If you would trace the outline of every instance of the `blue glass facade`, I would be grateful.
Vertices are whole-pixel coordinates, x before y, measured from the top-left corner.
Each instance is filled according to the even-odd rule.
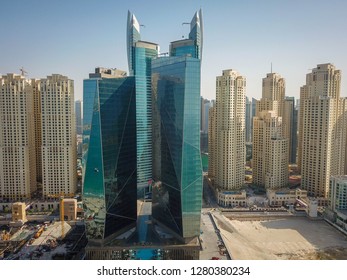
[[[136,130],[137,152],[137,185],[138,197],[143,197],[145,189],[148,185],[148,181],[152,178],[152,124],[151,83],[151,64],[152,58],[156,57],[158,53],[158,45],[146,42],[139,42],[135,44],[135,53],[134,57],[135,61],[135,66],[134,70],[136,89]]]
[[[200,71],[202,47],[202,25],[201,12],[196,13],[192,21],[189,39],[180,41],[176,44],[172,43],[171,56],[158,58],[158,45],[140,40],[140,26],[134,15],[129,12],[127,26],[127,51],[130,77],[116,78],[92,78],[84,81],[83,126],[83,195],[87,236],[90,241],[106,241],[135,225],[138,218],[139,240],[145,241],[147,235],[141,226],[141,218],[137,217],[137,198],[142,196],[149,180],[153,178],[160,181],[153,190],[153,203],[152,216],[161,224],[169,228],[185,241],[200,234],[200,215],[202,199],[202,169],[200,151]],[[142,219],[144,224],[150,216]]]
[[[154,144],[154,167],[156,178],[162,182],[158,184],[153,188],[153,206],[152,215],[154,219],[172,230],[179,236],[186,240],[199,235],[200,231],[200,221],[202,197],[202,168],[200,150],[200,59],[184,56],[179,57],[171,57],[157,58],[152,61],[153,105],[153,119],[154,135],[161,135],[153,140]]]
[[[140,32],[140,26],[134,14],[133,14],[129,11],[128,10],[127,25],[127,55],[128,59],[129,75],[133,75],[134,74],[135,62],[134,55],[135,57],[135,49],[134,47],[135,43],[141,39]]]
[[[136,167],[136,127],[135,82],[134,76],[125,78],[97,79],[84,80],[84,99],[83,116],[85,120],[83,127],[83,153],[84,177],[83,196],[87,237],[92,240],[102,240],[136,225],[137,216],[136,201],[137,178]]]
[[[203,27],[202,14],[202,10],[199,10],[194,16],[190,24],[190,28],[189,39],[180,40],[171,43],[170,50],[170,56],[190,56],[196,58],[202,59],[203,39]]]

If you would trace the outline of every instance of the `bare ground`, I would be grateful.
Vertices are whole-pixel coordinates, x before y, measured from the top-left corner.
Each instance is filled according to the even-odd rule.
[[[302,259],[309,260],[330,260],[334,259],[347,260],[347,237],[322,220],[313,220],[303,217],[289,217],[267,218],[252,220],[249,219],[245,220],[234,218],[228,218],[216,212],[215,217],[228,249],[233,259],[250,260],[262,259],[267,260],[285,259],[286,260],[298,260]]]

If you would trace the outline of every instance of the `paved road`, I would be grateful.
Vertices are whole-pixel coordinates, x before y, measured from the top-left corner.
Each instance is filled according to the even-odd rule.
[[[204,199],[208,206],[209,207],[213,208],[217,208],[219,207],[215,198],[212,190],[210,184],[209,180],[206,175],[205,177],[204,175],[203,182],[203,191]]]
[[[222,239],[220,237],[219,233],[217,232],[212,220],[209,214],[210,209],[204,209],[201,216],[201,227],[202,235],[201,233],[200,238],[202,241],[202,246],[203,250],[200,253],[200,259],[203,260],[209,260],[213,257],[217,257],[223,260],[224,260],[228,259],[226,258],[228,257],[220,255],[219,251],[218,244],[221,244]]]

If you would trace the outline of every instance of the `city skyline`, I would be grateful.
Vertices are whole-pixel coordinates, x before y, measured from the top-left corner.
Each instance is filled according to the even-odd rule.
[[[75,99],[82,99],[82,82],[95,67],[116,67],[120,69],[127,69],[126,48],[124,23],[128,9],[137,14],[143,37],[149,40],[154,40],[162,47],[161,52],[168,52],[168,43],[187,34],[188,28],[184,23],[189,21],[192,12],[201,6],[207,27],[204,32],[204,58],[202,62],[202,97],[215,100],[215,77],[219,75],[221,69],[238,69],[247,79],[247,96],[259,99],[261,95],[261,83],[263,75],[272,71],[281,74],[287,81],[287,96],[299,97],[300,86],[305,83],[305,76],[311,66],[322,63],[332,63],[345,73],[347,65],[347,57],[344,50],[347,46],[347,38],[340,36],[347,21],[343,14],[347,7],[347,3],[318,1],[267,1],[261,5],[252,0],[240,2],[219,1],[211,3],[204,1],[193,1],[187,2],[179,1],[168,11],[162,2],[153,0],[143,3],[135,1],[106,1],[100,6],[97,2],[85,1],[62,2],[57,6],[49,5],[39,0],[28,3],[20,0],[2,4],[2,10],[16,10],[16,17],[11,12],[0,16],[0,24],[7,27],[3,30],[4,41],[0,47],[0,53],[7,55],[1,58],[0,74],[19,73],[22,66],[28,73],[28,77],[45,77],[46,73],[57,73],[69,76],[75,81]],[[347,96],[346,82],[343,78],[341,85],[341,96]],[[330,41],[328,53],[324,40]]]

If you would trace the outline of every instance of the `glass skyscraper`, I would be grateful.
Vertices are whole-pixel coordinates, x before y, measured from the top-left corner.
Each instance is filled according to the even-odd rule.
[[[84,115],[83,148],[84,179],[83,196],[87,237],[93,241],[102,241],[135,226],[137,217],[137,199],[136,144],[136,130],[135,77],[129,77],[109,78],[101,77],[84,80],[84,94],[83,111]]]
[[[137,153],[137,185],[138,197],[143,197],[145,190],[152,178],[152,124],[151,83],[151,61],[158,55],[159,47],[157,44],[143,41],[140,40],[140,26],[136,18],[132,13],[128,12],[127,40],[127,44],[129,71],[130,75],[135,75],[136,95],[136,131]]]
[[[172,42],[170,46],[170,56],[189,56],[197,58],[201,60],[202,59],[203,39],[203,26],[202,15],[202,11],[200,8],[199,12],[196,12],[190,23],[190,32],[188,38],[189,39],[185,39]]]
[[[135,43],[140,40],[140,25],[134,14],[133,14],[129,11],[128,10],[127,25],[127,53],[128,61],[129,75],[133,75],[135,66],[134,67],[135,62],[134,55],[135,57],[135,52],[134,47]]]
[[[202,48],[202,16],[201,11],[194,15],[188,39],[173,42],[170,47],[171,57],[159,57],[159,45],[140,40],[140,24],[132,13],[128,12],[127,31],[127,50],[130,77],[126,77],[126,72],[115,69],[99,69],[84,81],[83,122],[83,146],[84,182],[83,194],[87,235],[90,241],[104,241],[99,244],[108,244],[109,240],[127,230],[136,226],[137,216],[137,198],[142,196],[153,178],[156,183],[153,192],[153,218],[170,230],[184,242],[200,235],[200,216],[202,197],[202,170],[200,150],[200,75]]]
[[[160,57],[152,60],[153,108],[153,158],[153,175],[158,182],[153,189],[152,216],[155,221],[176,233],[176,236],[186,242],[200,234],[200,221],[202,197],[202,168],[200,150],[200,112],[201,108],[200,99],[200,76],[202,41],[201,11],[196,13],[192,21],[190,34],[198,34],[197,38],[176,41],[171,44],[171,57]]]

